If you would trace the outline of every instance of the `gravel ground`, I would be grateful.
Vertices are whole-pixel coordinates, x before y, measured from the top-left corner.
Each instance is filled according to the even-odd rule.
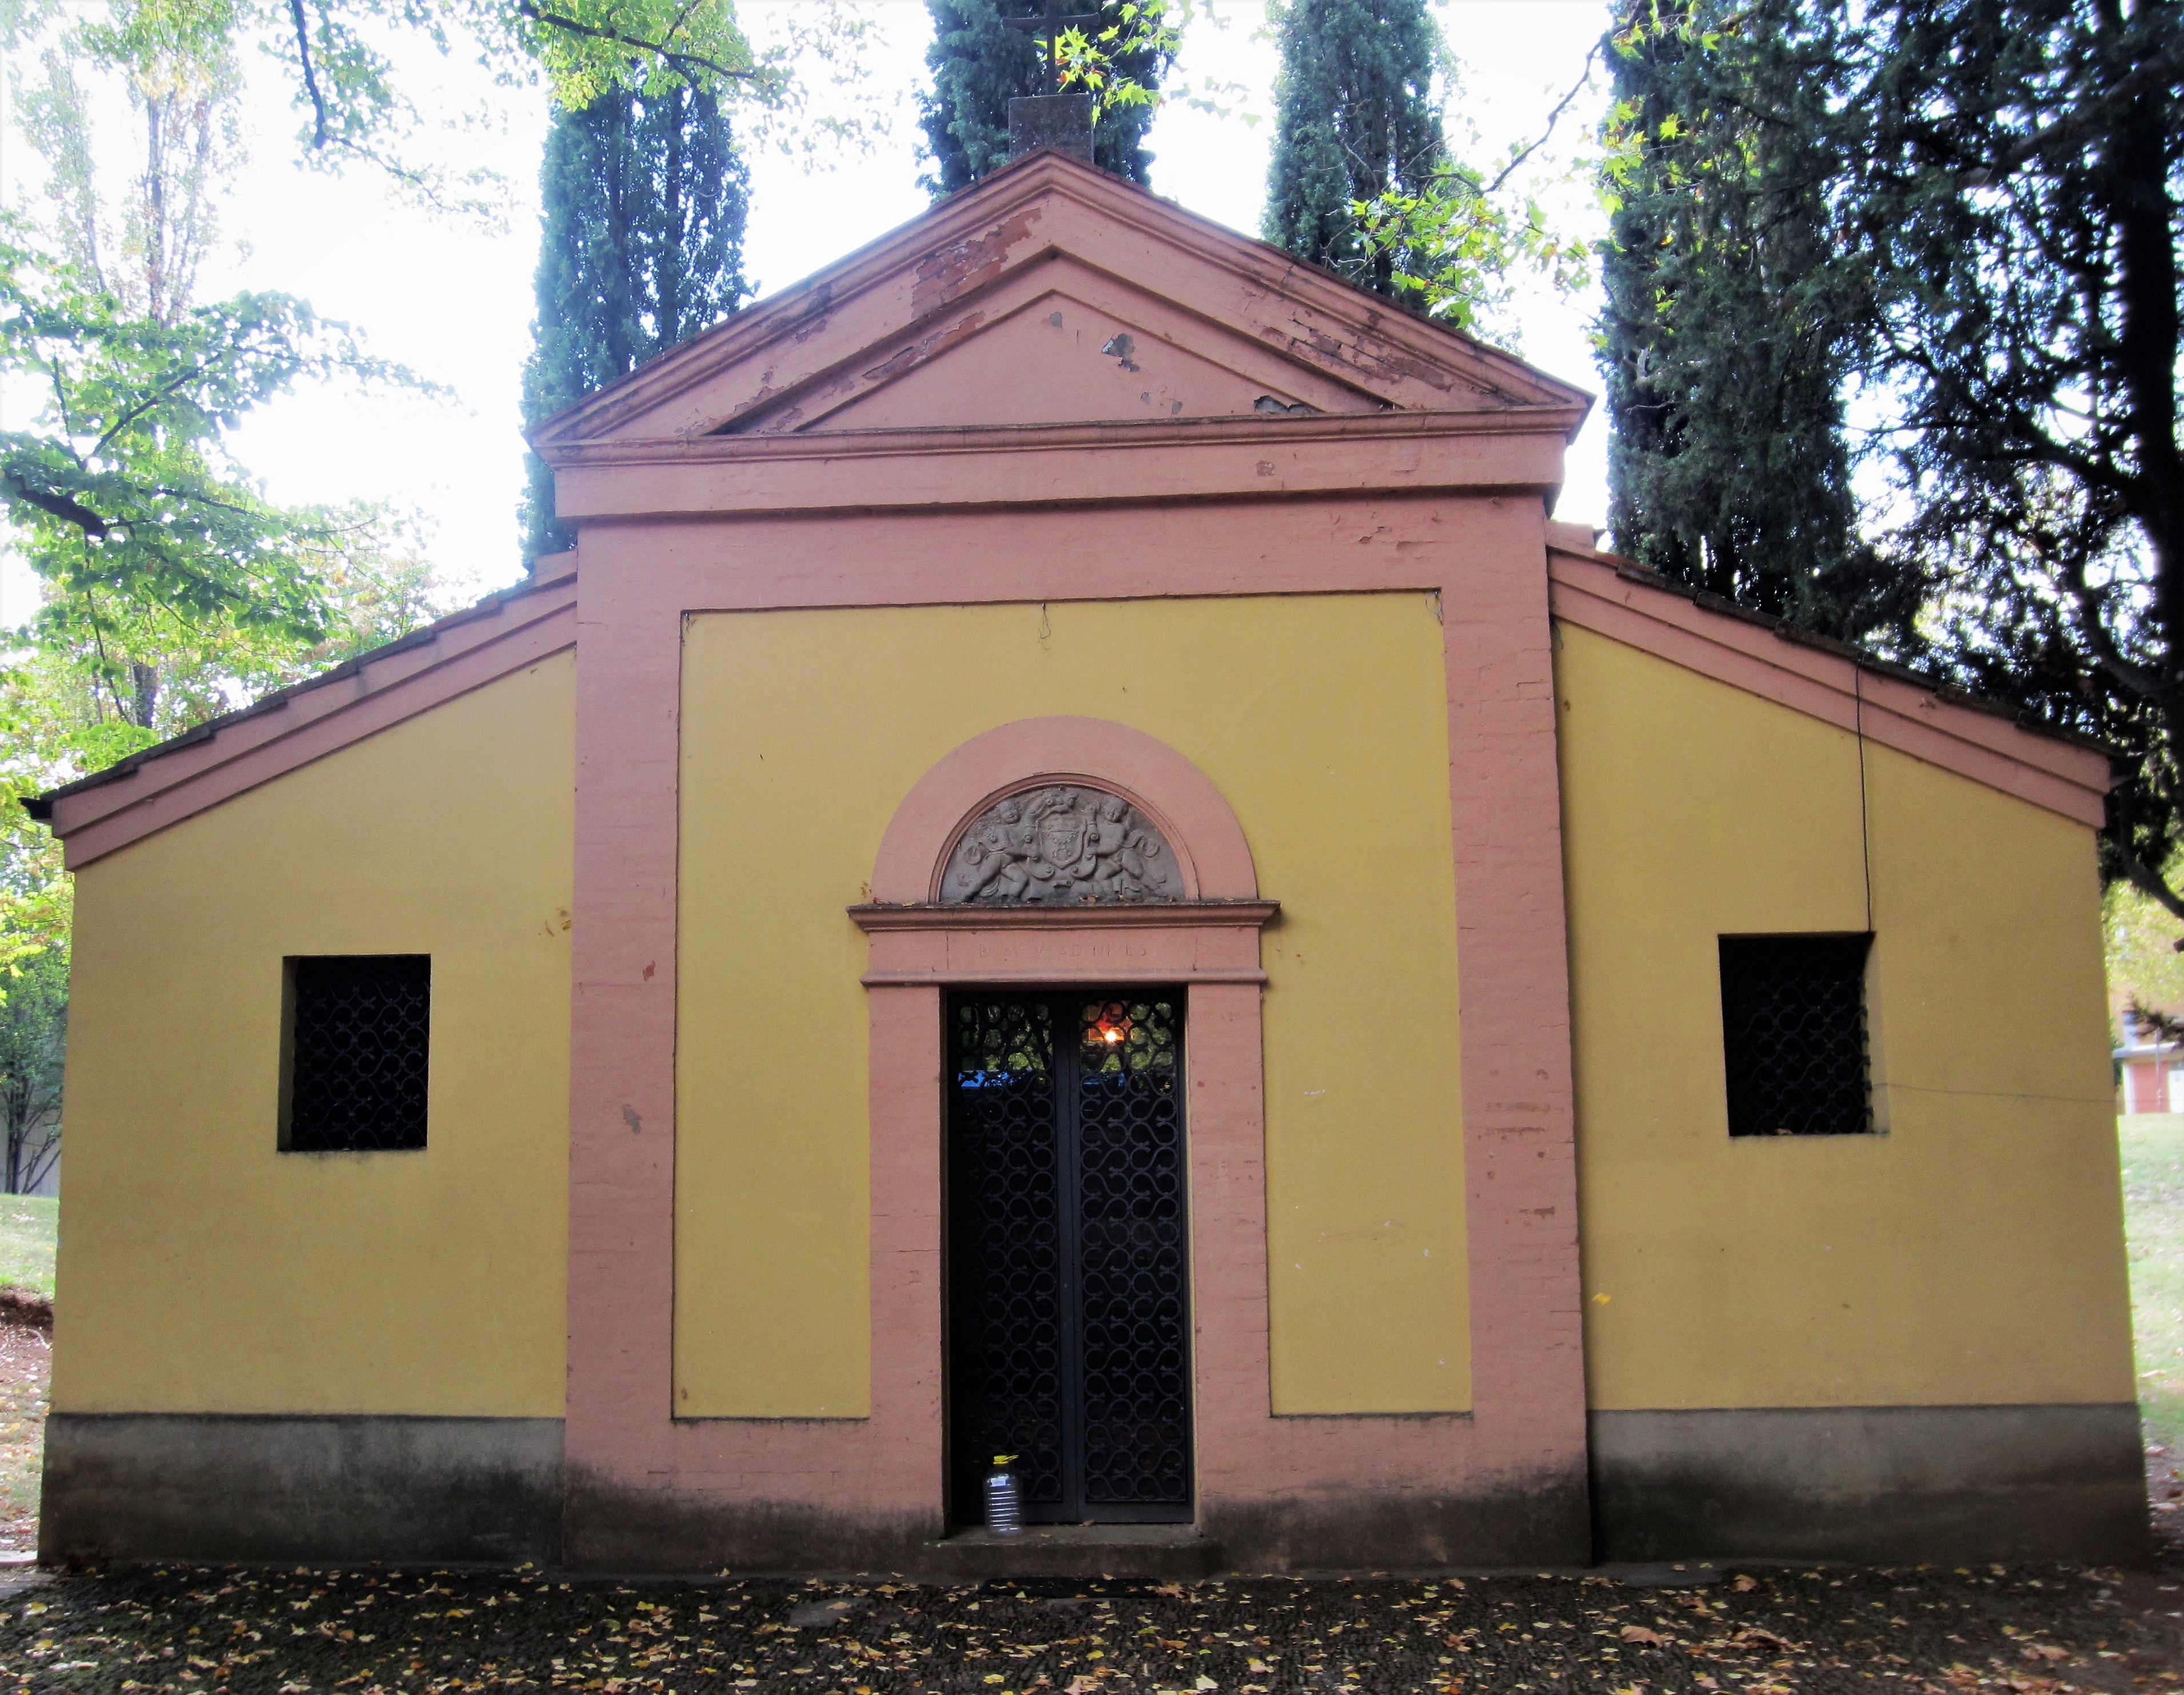
[[[73,1574],[0,1574],[0,1691],[474,1691],[500,1689],[788,1691],[844,1695],[1092,1695],[1218,1691],[1234,1695],[1594,1691],[1607,1695],[1879,1690],[1959,1695],[1970,1692],[2167,1691],[2184,1684],[2184,1566],[2148,1573],[2065,1569],[1727,1570],[1703,1588],[1650,1588],[1598,1575],[1328,1581],[1233,1580],[1185,1586],[1098,1583],[952,1587],[762,1581],[666,1583],[572,1581],[541,1573],[146,1568]]]

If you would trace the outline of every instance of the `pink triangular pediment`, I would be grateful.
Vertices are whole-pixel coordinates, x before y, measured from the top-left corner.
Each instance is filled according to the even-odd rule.
[[[1590,397],[1469,337],[1425,321],[1074,160],[1044,153],[1019,162],[857,253],[661,357],[540,427],[533,438],[543,451],[575,443],[863,431],[1410,410],[1457,412],[1584,410]]]
[[[988,293],[943,330],[939,346],[914,332],[794,399],[741,421],[738,433],[992,426],[1387,410],[1377,398],[1274,354],[1244,337],[1180,314],[1166,303],[1056,257]]]

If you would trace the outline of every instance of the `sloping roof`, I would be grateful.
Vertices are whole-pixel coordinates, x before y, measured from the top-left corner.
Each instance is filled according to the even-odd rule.
[[[1309,456],[1318,440],[1502,437],[1535,442],[1554,466],[1591,403],[1585,392],[1061,154],[1022,159],[898,230],[546,421],[532,438],[560,466],[727,453],[744,505],[798,501],[797,472],[836,477],[854,461],[859,499],[880,505],[889,456],[952,451],[956,438],[1006,438],[1022,449],[1134,449],[1140,462],[1172,466],[1181,450],[1274,452],[1245,440],[1278,429],[1288,451]],[[2105,752],[2025,723],[1927,679],[1689,592],[1594,547],[1590,531],[1551,523],[1547,567],[1552,613],[2090,824],[2102,822],[2109,772]],[[576,557],[540,560],[532,580],[396,642],[27,803],[64,838],[73,867],[576,643]],[[1030,390],[1069,416],[949,420],[950,404],[982,404],[981,374],[1028,358],[1047,361]],[[1246,479],[1261,490],[1287,485],[1269,460]],[[1015,498],[1000,469],[988,469],[993,498]],[[1050,473],[1034,469],[1026,488],[1051,496]]]
[[[2113,775],[2111,751],[2092,741],[2026,721],[2008,708],[1844,644],[1691,589],[1594,546],[1591,531],[1567,523],[1550,523],[1548,566],[1552,615],[1811,716],[2096,828],[2102,827]]]
[[[71,870],[209,806],[575,644],[574,555],[542,559],[528,580],[311,678],[128,757],[112,767],[25,801],[26,810],[64,837]]]
[[[1566,438],[1580,424],[1592,397],[1470,337],[1418,315],[1077,160],[1050,150],[1027,156],[849,256],[735,316],[538,426],[531,439],[549,462],[577,443],[829,432],[916,425],[1072,423],[1139,415],[1192,418],[1282,410],[1295,414],[1401,410],[1553,413]],[[1112,376],[1123,411],[1087,414],[1076,389],[1052,416],[952,418],[933,413],[933,367],[952,365],[955,388],[975,393],[978,359],[1056,343],[1096,325],[1086,354]],[[874,397],[922,383],[928,392],[909,414]],[[1173,399],[1156,395],[1163,379],[1174,384]],[[1148,376],[1155,354],[1173,369]]]

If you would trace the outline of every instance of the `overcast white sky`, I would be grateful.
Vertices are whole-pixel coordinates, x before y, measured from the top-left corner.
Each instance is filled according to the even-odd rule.
[[[284,401],[245,428],[243,454],[279,501],[384,499],[421,510],[432,526],[432,555],[465,596],[510,582],[519,572],[514,515],[521,480],[517,381],[528,343],[537,237],[536,167],[546,112],[543,93],[497,90],[464,67],[421,64],[444,109],[491,116],[471,146],[519,185],[520,201],[500,231],[411,210],[365,170],[337,178],[296,164],[287,89],[276,70],[260,71],[247,115],[252,154],[225,219],[248,248],[203,282],[207,293],[243,286],[288,290],[365,332],[372,349],[435,379],[453,399],[315,391]],[[912,93],[922,82],[930,25],[923,0],[863,0],[881,27],[861,100],[889,129],[867,153],[842,153],[824,170],[775,148],[754,152],[746,270],[764,294],[788,284],[923,210]],[[1221,118],[1171,104],[1153,129],[1156,192],[1256,236],[1265,186],[1268,128],[1242,115],[1268,111],[1275,61],[1260,3],[1221,0],[1193,25],[1174,86],[1213,78],[1245,86],[1234,114]],[[1577,76],[1608,14],[1604,0],[1444,0],[1438,11],[1467,71],[1454,115],[1478,127],[1486,155],[1532,133]],[[1529,293],[1519,315],[1520,351],[1539,366],[1596,388],[1588,332],[1593,300],[1557,301],[1540,288]],[[1596,410],[1574,453],[1559,516],[1597,521],[1605,511],[1604,429]],[[744,0],[740,14],[758,36],[777,25],[794,0]],[[1605,97],[1597,90],[1564,118],[1563,132],[1574,142],[1594,131]],[[0,621],[25,617],[30,585],[18,577],[0,584]],[[1598,216],[1583,195],[1570,193],[1562,207],[1564,220],[1591,231]],[[10,192],[23,181],[20,151],[5,168]]]

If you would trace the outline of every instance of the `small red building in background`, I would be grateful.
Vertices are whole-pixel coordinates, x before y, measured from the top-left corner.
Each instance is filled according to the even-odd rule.
[[[2114,1018],[2120,1040],[2114,1051],[2118,1084],[2118,1112],[2126,1115],[2166,1113],[2184,1111],[2184,1044],[2168,1039],[2139,1016],[2127,998],[2116,1006]]]

